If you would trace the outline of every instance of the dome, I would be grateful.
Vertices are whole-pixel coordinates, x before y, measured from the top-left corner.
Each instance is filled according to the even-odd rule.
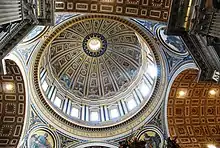
[[[50,117],[46,120],[51,120],[55,127],[70,133],[77,137],[92,138],[117,136],[122,133],[118,131],[123,129],[123,134],[132,129],[130,127],[140,126],[143,121],[150,117],[154,110],[159,106],[161,98],[157,97],[161,95],[163,88],[164,80],[161,72],[163,68],[157,52],[149,34],[141,30],[133,20],[113,16],[95,15],[79,15],[69,19],[58,25],[53,29],[37,51],[32,74],[34,78],[32,81],[35,86],[35,90],[37,98],[34,100],[42,115]],[[112,131],[110,133],[106,132],[108,130]]]
[[[123,23],[112,20],[102,19],[91,19],[87,20],[83,20],[72,25],[61,32],[51,43],[47,57],[48,61],[49,72],[55,81],[57,86],[58,85],[73,95],[73,98],[80,100],[90,101],[98,103],[103,100],[108,100],[126,90],[137,77],[142,63],[141,45],[134,31]]]

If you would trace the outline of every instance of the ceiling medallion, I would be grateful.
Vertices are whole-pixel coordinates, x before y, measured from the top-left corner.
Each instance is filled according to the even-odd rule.
[[[88,35],[84,38],[82,45],[83,43],[83,49],[86,54],[92,57],[98,57],[104,54],[107,48],[107,41],[104,36],[98,33],[92,33]]]

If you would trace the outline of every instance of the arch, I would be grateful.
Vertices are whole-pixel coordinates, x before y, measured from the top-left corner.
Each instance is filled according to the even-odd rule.
[[[26,93],[25,89],[24,78],[21,71],[19,67],[14,61],[7,59],[3,62],[5,62],[5,72],[8,74],[3,75],[2,73],[0,76],[0,83],[1,87],[0,92],[0,111],[1,117],[0,122],[0,147],[5,147],[3,146],[10,147],[17,147],[18,144],[23,131],[24,121],[25,121],[26,103]]]
[[[21,59],[22,59],[19,55],[14,52],[12,52],[8,54],[3,60],[4,68],[6,68],[5,64],[4,64],[6,60],[10,60],[14,61],[19,68],[21,72],[23,78],[25,89],[26,101],[25,99],[26,105],[25,110],[25,115],[23,116],[25,116],[23,128],[18,145],[19,146],[20,146],[24,143],[24,139],[25,137],[28,124],[27,125],[29,118],[29,104],[30,104],[29,100],[28,96],[29,97],[28,93],[27,89],[28,91],[27,82],[27,77],[24,65],[25,65]],[[5,69],[4,71],[6,73],[7,73]]]
[[[149,34],[128,20],[123,20],[123,23],[127,23],[130,27],[134,26],[135,33],[137,32],[146,41],[151,43],[149,45],[154,53],[158,62],[157,63],[158,69],[162,69],[158,71],[158,83],[156,83],[156,86],[151,98],[147,101],[153,105],[146,104],[137,114],[139,116],[133,116],[127,121],[123,120],[119,121],[119,125],[114,125],[110,127],[107,126],[102,128],[94,128],[92,129],[90,125],[82,126],[81,122],[73,122],[63,116],[56,110],[48,109],[51,108],[52,104],[50,104],[48,99],[45,99],[45,95],[39,87],[39,80],[37,76],[39,73],[39,64],[41,55],[46,47],[50,42],[46,41],[44,42],[48,44],[43,44],[38,50],[38,54],[36,54],[32,57],[37,60],[33,60],[29,76],[29,82],[30,86],[34,86],[34,90],[30,90],[30,95],[33,95],[32,100],[36,106],[37,112],[41,114],[43,118],[47,115],[48,111],[49,110],[50,118],[45,118],[47,122],[54,121],[50,124],[56,128],[63,132],[65,132],[69,135],[73,136],[80,139],[95,140],[99,141],[100,140],[107,140],[115,138],[119,138],[120,136],[124,136],[128,134],[133,130],[140,128],[145,122],[149,120],[156,111],[161,105],[162,101],[162,97],[165,93],[164,86],[166,86],[167,79],[164,64],[165,64],[158,50],[158,45],[156,45]],[[122,18],[118,18],[114,16],[106,16],[98,15],[86,16],[78,16],[71,20],[66,21],[61,25],[63,29],[71,25],[72,24],[65,24],[70,21],[74,23],[80,20],[78,19],[93,18],[101,18],[118,19],[115,21],[122,21]],[[58,26],[55,30],[62,31]],[[135,118],[140,118],[137,120],[133,119]],[[87,131],[92,130],[92,133]],[[157,101],[150,101],[154,99]],[[52,36],[55,34],[51,34],[51,38]],[[39,111],[38,108],[42,108]],[[79,132],[77,131],[79,128]],[[109,130],[109,132],[105,131]]]
[[[48,141],[44,143],[43,141],[44,146],[48,147],[59,148],[60,148],[60,138],[57,133],[55,129],[47,125],[37,124],[39,125],[36,125],[31,128],[30,129],[27,133],[27,139],[26,144],[25,142],[26,147],[31,147],[32,143],[33,145],[37,145],[39,142],[41,138],[45,140],[46,141]],[[35,138],[40,138],[38,139]],[[34,139],[36,140],[33,140]]]
[[[164,137],[162,132],[157,126],[151,125],[147,125],[149,126],[144,127],[142,130],[137,133],[136,134],[137,139],[141,140],[140,139],[142,135],[143,136],[148,132],[153,132],[157,135],[159,136],[156,138],[158,142],[158,140],[161,141],[156,143],[160,143],[155,147],[159,147],[162,148],[164,145]]]
[[[169,133],[171,138],[177,136],[177,141],[181,147],[194,148],[203,148],[207,147],[207,144],[215,144],[217,147],[220,146],[220,134],[219,130],[220,114],[219,110],[220,102],[220,85],[209,82],[197,82],[198,71],[193,69],[188,69],[190,70],[185,70],[179,73],[173,82],[169,92],[166,112],[167,122]],[[210,90],[214,91],[214,93],[210,93]],[[181,95],[180,93],[181,91],[185,92]]]
[[[117,148],[119,147],[106,143],[99,142],[96,142],[92,143],[88,143],[77,146],[76,148],[84,148],[96,146],[101,146],[109,148]]]
[[[196,63],[189,62],[191,63],[187,63],[183,65],[179,66],[179,67],[172,76],[168,84],[166,93],[165,97],[165,101],[164,105],[165,103],[164,114],[165,120],[166,132],[168,137],[170,136],[168,127],[167,114],[167,106],[169,93],[172,85],[174,81],[179,74],[185,70],[190,69],[198,69],[196,65],[194,64]]]

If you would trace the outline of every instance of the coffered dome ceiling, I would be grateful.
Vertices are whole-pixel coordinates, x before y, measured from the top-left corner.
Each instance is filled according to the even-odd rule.
[[[140,68],[142,63],[141,45],[134,31],[124,24],[113,20],[95,19],[90,19],[81,21],[69,27],[62,32],[53,40],[48,52],[48,61],[51,73],[53,77],[63,89],[68,90],[75,97],[89,101],[98,101],[116,96],[118,94],[125,91],[137,77]]]
[[[160,105],[163,92],[163,87],[165,83],[164,68],[160,55],[149,35],[137,26],[134,21],[114,16],[92,15],[82,15],[71,18],[55,27],[38,50],[33,65],[33,73],[30,74],[30,78],[35,87],[35,91],[37,98],[33,99],[37,107],[42,114],[50,118],[45,118],[56,128],[78,137],[89,138],[113,138],[119,135],[128,133],[134,127],[140,126],[153,115],[153,113]]]

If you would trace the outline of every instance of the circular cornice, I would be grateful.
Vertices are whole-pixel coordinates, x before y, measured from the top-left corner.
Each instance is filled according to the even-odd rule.
[[[158,50],[157,51],[156,46],[151,39],[149,35],[135,24],[129,20],[114,16],[92,15],[82,15],[84,16],[79,16],[65,22],[61,25],[55,28],[53,33],[46,39],[40,48],[35,58],[35,61],[33,67],[33,73],[30,74],[31,83],[35,86],[34,88],[34,92],[37,96],[33,100],[41,113],[50,121],[52,125],[60,130],[71,134],[77,137],[86,139],[103,138],[113,138],[118,136],[122,134],[127,134],[135,128],[142,126],[146,120],[149,120],[150,116],[154,113],[158,106],[158,103],[161,103],[161,98],[164,93],[165,82],[166,80],[165,76],[163,63]],[[69,27],[73,24],[80,21],[87,19],[112,19],[119,22],[123,23],[127,25],[132,29],[145,41],[146,41],[147,45],[152,51],[154,55],[156,61],[158,72],[157,80],[155,86],[155,88],[151,96],[148,101],[142,109],[137,113],[129,119],[125,121],[115,125],[101,128],[92,128],[78,125],[62,117],[61,115],[51,108],[41,91],[39,81],[39,65],[41,56],[46,48],[47,48],[56,36],[63,30]]]
[[[53,148],[59,148],[61,144],[60,143],[60,139],[58,135],[54,130],[49,128],[45,125],[41,124],[37,124],[37,125],[31,127],[27,133],[26,134],[27,141],[26,146],[28,147],[30,146],[30,142],[32,142],[31,137],[31,136],[36,135],[36,137],[39,133],[43,134],[41,133],[46,133],[50,136],[51,136],[50,142],[54,143],[53,144]]]
[[[140,72],[141,66],[143,65],[141,45],[140,44],[138,38],[133,30],[127,25],[117,21],[109,19],[86,19],[76,22],[62,30],[53,40],[48,48],[48,53],[44,52],[46,59],[42,64],[47,70],[48,76],[55,80],[52,84],[70,96],[70,100],[77,100],[78,103],[84,103],[96,105],[99,104],[110,104],[107,102],[114,102],[115,97],[123,93],[135,83]]]
[[[162,25],[158,25],[156,30],[156,34],[158,38],[162,44],[167,50],[168,52],[174,56],[178,55],[179,56],[183,57],[188,56],[189,52],[188,54],[187,47],[181,38],[182,37],[171,35],[166,35],[165,32],[166,26]]]
[[[157,135],[158,133],[158,137],[159,136],[161,141],[160,148],[163,148],[164,144],[164,136],[161,130],[157,126],[153,125],[150,125],[146,126],[141,130],[135,134],[135,137],[140,140],[141,136],[147,134],[145,133],[151,131],[156,133]]]

